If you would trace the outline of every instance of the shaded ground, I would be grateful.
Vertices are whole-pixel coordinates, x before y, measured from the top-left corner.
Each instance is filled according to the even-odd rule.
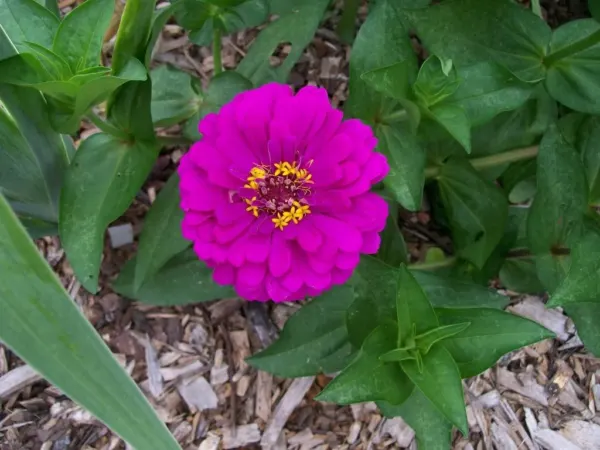
[[[111,291],[110,283],[125,261],[135,252],[135,242],[115,250],[108,239],[102,269],[100,294],[93,296],[84,291],[76,281],[56,237],[39,240],[40,249],[61,278],[63,284],[153,404],[185,449],[241,448],[320,449],[416,448],[412,431],[401,419],[383,420],[372,403],[341,408],[312,400],[328,380],[325,376],[284,381],[246,366],[244,358],[269,344],[298,305],[246,303],[233,299],[175,308],[152,307],[129,302]],[[550,449],[555,450],[600,449],[600,361],[584,352],[571,321],[557,310],[545,310],[541,298],[517,296],[505,291],[511,298],[511,312],[532,318],[554,331],[558,339],[548,340],[505,356],[496,366],[478,377],[464,381],[471,434],[467,438],[455,434],[454,449]],[[7,349],[0,344],[0,450],[124,449],[123,443],[56,389],[44,382]],[[310,83],[326,87],[336,107],[346,99],[349,49],[331,32],[339,15],[335,12],[326,20],[294,70],[290,81],[297,87]],[[171,63],[207,81],[212,72],[211,50],[192,45],[178,25],[167,25],[155,52],[155,64]],[[143,217],[180,157],[183,149],[174,148],[159,157],[150,180],[126,214],[115,223],[132,225],[135,237],[139,236]],[[430,245],[445,247],[449,241],[432,230],[426,206],[421,213],[401,215],[403,231],[412,257],[418,260]],[[552,26],[586,14],[584,1],[543,2]],[[233,69],[256,34],[256,30],[241,32],[224,41],[224,65]],[[290,51],[283,45],[273,58],[274,65]],[[98,131],[84,123],[82,137]],[[67,0],[60,5],[67,10],[74,1]],[[177,128],[165,131],[177,135]],[[110,53],[111,41],[105,47]]]

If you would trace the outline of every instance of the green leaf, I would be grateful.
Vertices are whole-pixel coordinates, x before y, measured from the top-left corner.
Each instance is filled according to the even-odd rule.
[[[381,235],[381,244],[377,253],[377,257],[390,266],[396,267],[403,263],[408,263],[407,257],[408,253],[407,247],[397,221],[398,213],[398,207],[396,203],[390,201],[388,203],[390,211],[386,222],[386,226]]]
[[[134,288],[136,292],[145,282],[156,274],[161,267],[175,255],[181,252],[190,246],[190,242],[183,238],[181,232],[181,223],[183,219],[183,212],[180,207],[180,200],[178,188],[179,180],[178,174],[174,174],[160,192],[155,202],[146,217],[143,230],[139,242],[135,272]]]
[[[393,194],[395,199],[408,210],[416,211],[421,208],[422,195],[424,182],[424,171],[426,160],[426,156],[417,137],[411,132],[406,124],[398,123],[389,126],[383,125],[376,127],[376,134],[379,140],[378,151],[386,155],[390,167],[390,171],[384,180],[384,184]]]
[[[457,366],[450,353],[442,346],[435,346],[428,354],[423,356],[423,371],[419,370],[416,362],[409,360],[400,362],[401,367],[416,386],[439,410],[447,420],[457,427],[463,435],[468,436],[468,425],[460,374]]]
[[[458,76],[461,81],[455,93],[444,101],[445,105],[452,104],[461,107],[465,112],[469,121],[473,126],[485,124],[501,113],[518,109],[530,98],[533,92],[533,85],[521,81],[504,68],[491,62],[483,61],[458,69]]]
[[[184,135],[192,140],[197,140],[201,137],[198,130],[198,123],[203,117],[212,112],[217,112],[222,106],[230,101],[239,93],[252,88],[252,84],[248,79],[236,72],[232,71],[226,71],[214,77],[203,96],[200,108],[196,114],[188,120],[185,126]]]
[[[46,48],[52,47],[52,43],[60,22],[58,17],[34,0],[0,0],[0,26],[13,43],[19,52],[27,51],[28,47],[24,42],[32,42]]]
[[[46,104],[40,93],[30,89],[0,84],[0,101],[9,114],[0,110],[0,122],[3,129],[0,140],[0,190],[8,196],[21,219],[28,222],[27,227],[31,231],[43,223],[43,234],[55,234],[58,221],[59,197],[64,175],[70,161],[71,155],[64,139],[51,128],[48,118],[48,112]]]
[[[144,62],[147,49],[148,41],[150,36],[155,7],[156,6],[153,2],[145,0],[129,0],[125,3],[125,7],[120,21],[111,62],[114,73],[119,74],[129,63],[131,59],[136,59]]]
[[[471,153],[471,148],[470,125],[469,120],[465,112],[461,107],[454,105],[439,104],[432,107],[429,111],[433,119],[439,124],[455,139],[460,143],[467,153]]]
[[[167,306],[183,305],[211,301],[217,299],[234,297],[236,294],[230,286],[219,286],[212,279],[212,270],[199,260],[192,249],[188,249],[170,259],[153,277],[147,280],[137,291],[133,291],[133,280],[137,263],[135,258],[127,262],[113,286],[115,291],[127,297],[150,305]]]
[[[416,279],[408,270],[405,265],[401,265],[398,271],[396,298],[396,315],[399,331],[397,346],[402,347],[408,345],[414,336],[413,332],[419,335],[438,327],[439,323],[432,306],[426,296]]]
[[[78,309],[17,220],[4,198],[0,195],[0,306],[0,339],[17,354],[69,397],[92,413],[131,445],[137,448],[159,448],[167,450],[179,450],[177,443],[160,420],[136,385],[120,366],[100,337]]]
[[[333,373],[339,371],[352,361],[355,352],[348,339],[348,333],[345,322],[346,310],[354,299],[354,292],[349,286],[338,287],[316,298],[296,312],[286,323],[278,340],[264,350],[256,354],[247,360],[249,364],[259,370],[263,370],[283,378],[309,376],[321,373]]]
[[[597,20],[598,21],[600,21],[600,0],[588,0],[588,8],[593,18]]]
[[[246,28],[252,28],[260,25],[266,21],[268,17],[268,6],[266,0],[247,0],[236,6],[224,10],[213,18],[206,21],[198,27],[194,26],[187,27],[195,31],[189,34],[191,41],[200,46],[207,46],[211,44],[213,40],[214,27],[217,26],[223,30],[223,35],[229,35]],[[186,11],[188,15],[193,14],[192,10],[188,7]],[[194,3],[198,4],[198,0],[190,2],[184,1],[185,6],[189,3]]]
[[[107,116],[109,121],[134,139],[154,144],[155,140],[155,135],[151,112],[151,79],[143,81],[133,81],[125,84],[116,91],[111,98],[109,103]]]
[[[571,264],[565,277],[551,296],[548,307],[553,307],[583,302],[590,303],[600,302],[600,261],[596,252],[600,250],[600,231],[590,228],[587,231],[571,250]]]
[[[499,276],[502,285],[506,288],[514,292],[531,294],[540,293],[545,290],[537,275],[534,257],[527,257],[516,259],[508,259],[504,262],[500,271]]]
[[[458,255],[473,263],[477,268],[482,268],[503,236],[504,228],[507,220],[508,208],[507,200],[500,189],[483,179],[464,158],[450,158],[441,168],[438,180],[442,199],[451,225],[453,240],[456,246]]]
[[[417,347],[423,355],[427,354],[433,345],[437,343],[448,339],[464,330],[470,326],[470,322],[466,322],[464,323],[460,323],[440,326],[424,333],[416,337],[416,343]]]
[[[361,78],[362,74],[371,70],[392,65],[400,61],[405,63],[408,82],[413,84],[417,74],[417,58],[412,48],[408,31],[404,24],[404,13],[399,2],[395,0],[379,0],[372,8],[365,22],[360,28],[352,48],[350,63],[349,96],[344,106],[344,111],[347,116],[360,118],[370,122],[377,122],[388,113],[397,108],[397,101],[386,98],[375,89],[366,81]]]
[[[47,71],[53,75],[53,78],[59,80],[71,78],[73,74],[67,62],[60,56],[48,49],[38,44],[31,42],[24,42],[28,49],[34,53],[39,61],[43,64]],[[111,69],[106,68],[102,68],[108,71]]]
[[[401,417],[415,432],[418,448],[420,450],[447,450],[451,448],[452,426],[444,417],[440,412],[437,407],[433,405],[419,389],[414,389],[413,393],[402,405],[398,406],[391,405],[386,402],[378,402],[377,404],[385,417]]]
[[[418,72],[417,79],[413,85],[413,89],[416,96],[424,106],[428,107],[436,104],[442,101],[456,92],[461,82],[457,76],[456,69],[453,65],[451,60],[446,60],[442,61],[439,57],[432,55],[423,63]]]
[[[413,270],[412,273],[424,291],[432,305],[436,308],[477,308],[481,307],[498,309],[502,309],[507,306],[509,302],[509,298],[499,294],[495,291],[486,287],[452,278],[446,277],[423,271]]]
[[[155,12],[153,19],[144,59],[145,66],[150,68],[152,57],[156,43],[161,35],[163,29],[166,24],[175,13],[180,10],[183,5],[181,2],[175,2],[168,5]]]
[[[97,292],[98,276],[103,247],[103,237],[107,226],[125,211],[144,182],[156,158],[158,149],[143,143],[127,143],[107,134],[99,133],[85,140],[79,148],[66,176],[60,202],[60,234],[61,240],[74,271],[83,286],[90,292]]]
[[[597,324],[600,323],[600,305],[596,302],[582,302],[570,304],[564,310],[574,322],[579,336],[584,343],[587,350],[597,357],[600,355],[600,329]]]
[[[328,384],[322,392],[316,397],[319,401],[336,403],[342,405],[371,401],[386,401],[392,404],[401,404],[409,397],[414,387],[398,364],[380,362],[379,356],[392,349],[396,341],[397,329],[395,324],[389,323],[378,327],[367,337],[356,359]]]
[[[509,203],[518,204],[524,203],[531,199],[535,194],[536,190],[536,180],[535,178],[537,163],[535,159],[531,159],[524,161],[520,161],[510,164],[508,168],[503,172],[501,179],[504,190],[508,195]]]
[[[588,39],[593,35],[600,32],[600,24],[591,18],[573,21],[562,25],[553,32],[550,47],[550,54],[544,62],[548,67],[545,83],[547,89],[552,97],[573,110],[594,114],[600,113],[600,102],[597,98],[600,94],[600,84],[598,80],[600,76],[599,64],[600,60],[600,43],[596,42],[592,45],[587,45],[580,48],[575,48],[580,41]]]
[[[60,24],[53,42],[52,50],[66,60],[74,73],[87,68],[99,65],[103,38],[111,19],[114,8],[114,0],[89,0],[81,4],[67,15]]]
[[[482,1],[478,0],[449,0],[425,9],[406,12],[417,30],[417,34],[429,52],[454,61],[458,68],[475,62],[492,60],[505,67],[521,80],[528,82],[537,82],[545,78],[545,68],[542,63],[551,37],[551,30],[543,20],[522,6],[505,0]]]
[[[575,149],[565,139],[556,126],[552,126],[546,133],[540,145],[537,170],[537,193],[531,206],[528,218],[528,234],[529,246],[536,258],[536,265],[539,278],[548,291],[553,292],[568,269],[570,258],[559,251],[562,246],[571,247],[578,239],[582,232],[583,217],[587,210],[587,187],[582,163]]]
[[[152,80],[152,116],[155,126],[169,126],[174,125],[193,116],[199,110],[202,100],[192,86],[192,78],[189,74],[169,65],[163,65],[153,70],[150,75]]]
[[[589,187],[589,203],[596,204],[600,202],[600,118],[592,116],[586,118],[580,129],[577,138],[577,147],[581,154],[582,161]]]
[[[271,23],[260,33],[239,65],[236,70],[245,77],[252,81],[256,85],[260,85],[270,81],[285,83],[291,70],[302,54],[306,46],[310,43],[328,5],[330,0],[305,0],[288,13],[282,15],[275,21]],[[270,61],[270,57],[280,43],[287,43],[291,44],[292,49],[280,66],[272,67]]]
[[[365,81],[368,85],[377,91],[389,97],[399,100],[408,98],[410,94],[410,86],[411,78],[415,77],[412,73],[415,66],[410,61],[401,61],[391,65],[368,71],[361,75],[361,79]]]
[[[436,312],[441,324],[448,325],[470,322],[470,326],[460,333],[444,341],[443,344],[456,362],[463,378],[472,377],[484,371],[495,364],[504,354],[541,340],[554,337],[553,333],[532,321],[500,310],[485,308],[451,309],[437,308]]]

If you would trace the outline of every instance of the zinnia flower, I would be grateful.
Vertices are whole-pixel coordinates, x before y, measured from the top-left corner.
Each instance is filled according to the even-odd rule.
[[[386,202],[376,194],[369,192],[372,186],[382,180],[389,170],[385,156],[374,151],[377,141],[369,127],[355,119],[343,121],[343,113],[331,107],[326,90],[314,87],[303,87],[295,96],[289,86],[273,83],[239,94],[216,114],[209,114],[198,125],[204,139],[194,144],[182,159],[179,167],[181,206],[185,213],[182,225],[184,238],[192,240],[196,254],[212,269],[215,282],[224,285],[233,285],[240,296],[248,300],[292,301],[318,295],[333,286],[345,283],[359,262],[360,254],[375,254],[380,246],[380,233],[385,226],[388,210]]]

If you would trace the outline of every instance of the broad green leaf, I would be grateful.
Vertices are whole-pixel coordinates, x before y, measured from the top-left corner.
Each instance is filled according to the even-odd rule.
[[[103,247],[104,233],[108,225],[115,220],[125,211],[144,182],[157,156],[157,147],[141,143],[130,143],[100,132],[85,140],[80,146],[66,175],[60,202],[60,234],[61,240],[74,271],[83,286],[90,292],[97,292],[98,276]]]
[[[408,263],[407,257],[408,253],[407,247],[397,221],[398,213],[398,207],[396,203],[392,201],[388,202],[390,212],[387,219],[386,226],[381,235],[381,244],[377,253],[377,257],[390,266],[396,267],[403,263]]]
[[[571,250],[571,263],[565,277],[551,296],[548,307],[553,307],[582,302],[592,303],[596,303],[600,302],[600,259],[597,252],[600,252],[600,230],[590,228],[573,247]]]
[[[483,307],[487,308],[502,309],[507,306],[509,302],[509,298],[499,294],[495,291],[486,287],[452,278],[446,277],[423,271],[412,270],[413,275],[419,283],[432,305],[436,308],[478,308]]]
[[[344,111],[347,116],[360,118],[370,122],[376,122],[397,107],[397,101],[386,98],[360,77],[363,73],[403,61],[406,65],[406,72],[409,83],[413,83],[417,74],[417,59],[411,45],[408,31],[404,24],[402,6],[397,0],[381,0],[374,4],[365,22],[360,28],[352,48],[350,63],[349,97],[344,106]]]
[[[47,107],[42,96],[34,90],[25,88],[0,84],[0,101],[11,117],[0,110],[0,122],[5,129],[0,138],[0,189],[8,195],[21,220],[27,221],[27,229],[38,237],[42,234],[56,234],[56,226],[58,222],[59,196],[65,173],[71,159],[71,155],[66,144],[68,137],[64,140],[50,126]]]
[[[72,77],[73,74],[67,62],[60,56],[48,49],[38,44],[31,42],[25,42],[25,44],[28,48],[28,50],[34,53],[38,59],[44,66],[48,72],[52,74],[54,79],[63,80]],[[106,68],[102,68],[108,71],[111,69]]]
[[[243,2],[239,5],[224,10],[216,16],[199,27],[188,27],[194,30],[190,35],[190,39],[196,44],[202,46],[207,46],[211,44],[213,40],[214,27],[216,26],[222,29],[224,35],[232,34],[239,30],[247,28],[252,28],[260,25],[266,21],[268,17],[268,7],[267,0],[249,0]],[[191,11],[189,8],[186,10],[189,16]],[[185,5],[189,1],[184,1]]]
[[[544,287],[540,281],[537,274],[534,258],[527,257],[515,259],[507,259],[503,264],[499,274],[500,281],[503,286],[508,289],[515,292],[532,294],[536,293],[540,293],[544,291]]]
[[[600,305],[596,302],[582,302],[570,304],[564,310],[574,322],[579,336],[585,345],[586,349],[592,353],[597,358],[600,354],[600,329],[598,325],[600,322]]]
[[[182,2],[176,2],[168,5],[155,12],[153,19],[144,59],[145,66],[150,67],[151,62],[156,43],[161,35],[164,27],[170,19],[182,6]]]
[[[176,15],[177,22],[183,27],[187,29],[201,29],[207,22],[211,21],[213,16],[220,9],[207,0],[180,0],[179,2],[181,5]]]
[[[114,8],[114,0],[89,0],[81,4],[67,15],[60,24],[53,42],[52,50],[66,60],[74,73],[87,68],[99,65],[103,38],[111,19]]]
[[[413,393],[402,405],[398,406],[391,405],[386,402],[378,402],[377,404],[385,417],[401,417],[415,432],[418,448],[418,450],[447,450],[451,448],[452,426],[440,412],[438,408],[432,404],[422,392],[418,389],[414,389]]]
[[[361,0],[345,0],[343,9],[342,10],[342,15],[335,31],[342,41],[347,44],[352,44],[356,29],[356,21],[359,8],[361,4]]]
[[[402,361],[400,365],[417,388],[436,406],[446,419],[458,428],[464,436],[468,436],[468,426],[461,377],[459,370],[451,355],[444,346],[434,346],[428,354],[423,356],[423,371],[418,370],[417,363],[411,360]]]
[[[171,126],[191,117],[199,111],[202,100],[192,85],[192,77],[187,73],[168,65],[163,65],[153,70],[150,74],[152,81],[152,116],[155,126]]]
[[[283,378],[309,376],[321,373],[333,373],[342,369],[351,362],[355,352],[348,339],[348,333],[345,320],[347,309],[354,299],[354,292],[349,286],[334,287],[334,289],[316,298],[296,312],[286,323],[278,340],[272,344],[266,349],[256,354],[247,360],[253,367],[276,375]]]
[[[577,147],[580,152],[589,188],[589,202],[592,204],[598,204],[600,201],[600,118],[595,116],[587,117],[579,131],[577,142]]]
[[[583,19],[570,22],[561,26],[553,32],[550,47],[550,53],[544,62],[548,67],[545,85],[552,97],[573,110],[594,114],[600,113],[600,102],[598,98],[600,94],[600,70],[599,66],[600,58],[600,43],[596,40],[592,43],[578,48],[579,43],[600,32],[600,24],[592,19]]]
[[[553,333],[532,321],[500,310],[485,308],[451,309],[437,307],[436,312],[441,324],[447,325],[471,322],[470,326],[460,333],[446,340],[442,344],[450,353],[460,369],[461,377],[466,378],[477,375],[495,364],[504,354],[541,340],[554,337]]]
[[[482,268],[503,236],[504,228],[507,220],[508,208],[507,200],[501,190],[483,179],[464,158],[450,158],[441,168],[438,180],[442,199],[451,225],[453,240],[456,246],[457,254],[471,262],[478,268]]]
[[[417,30],[417,34],[429,52],[447,59],[452,59],[458,68],[479,61],[492,60],[505,67],[521,80],[528,82],[537,82],[545,78],[545,68],[542,63],[547,51],[547,47],[551,37],[550,27],[540,18],[521,5],[505,0],[449,0],[425,9],[406,12]]]
[[[270,81],[285,82],[291,70],[302,54],[306,46],[310,43],[328,5],[329,0],[305,0],[288,13],[282,15],[275,21],[269,24],[258,36],[239,65],[236,70],[245,77],[252,81],[253,85],[260,85]],[[270,57],[280,43],[291,43],[291,51],[279,67],[271,67]]]
[[[460,323],[440,326],[420,335],[416,337],[416,344],[420,351],[423,355],[427,354],[433,345],[448,339],[464,330],[470,326],[470,322],[463,323]]]
[[[386,155],[390,167],[390,171],[384,180],[384,184],[393,194],[395,199],[403,206],[409,210],[416,211],[421,208],[422,195],[424,182],[424,172],[426,156],[417,137],[411,132],[405,123],[397,123],[390,125],[380,125],[376,127],[376,134],[379,140],[378,151]]]
[[[184,129],[184,135],[192,140],[197,140],[201,137],[198,130],[198,124],[201,119],[209,113],[218,111],[222,106],[230,101],[239,93],[252,88],[252,84],[248,79],[236,72],[232,71],[226,71],[213,78],[202,98],[200,108],[197,113],[186,122]]]
[[[113,95],[109,100],[108,113],[108,120],[114,125],[135,139],[153,144],[155,140],[155,133],[151,113],[151,81],[149,78],[144,81],[132,81],[121,86]]]
[[[449,133],[454,139],[460,143],[467,153],[471,153],[471,138],[470,134],[471,130],[471,126],[468,118],[465,112],[460,106],[452,105],[447,105],[442,103],[434,106],[429,110],[431,117]]]
[[[0,310],[0,339],[18,355],[69,397],[92,413],[131,445],[137,448],[159,448],[167,450],[181,450],[176,442],[133,381],[119,365],[104,342],[78,309],[20,224],[1,194],[0,196]]]
[[[131,60],[134,59],[144,62],[148,43],[150,37],[155,7],[155,3],[147,0],[127,0],[119,25],[111,63],[114,74],[118,74],[125,69]]]
[[[180,198],[178,189],[179,177],[175,173],[160,192],[155,202],[146,217],[144,223],[144,228],[139,241],[135,274],[134,287],[136,291],[152,277],[156,275],[157,271],[173,257],[190,246],[190,242],[183,238],[181,232],[181,223],[183,219],[183,212],[180,207]]]
[[[458,76],[460,83],[455,93],[444,101],[444,105],[453,104],[459,106],[464,110],[472,126],[485,124],[501,113],[518,109],[530,98],[533,92],[533,86],[520,80],[500,65],[485,61],[481,61],[459,69]],[[495,139],[494,135],[488,137]]]
[[[45,83],[53,80],[52,75],[40,61],[33,55],[33,54],[27,53],[11,56],[0,61],[0,83],[12,84],[18,86],[35,87],[41,90]],[[72,95],[72,92],[67,93]]]
[[[514,204],[518,204],[526,202],[534,196],[536,191],[536,180],[535,178],[537,163],[535,159],[513,162],[504,172],[501,177],[503,189],[508,196],[509,202]]]
[[[212,270],[199,260],[191,248],[171,258],[154,276],[146,281],[137,291],[133,291],[133,281],[136,263],[136,257],[127,262],[113,286],[115,291],[127,297],[147,304],[163,306],[183,305],[210,301],[222,298],[230,298],[236,295],[231,287],[217,285],[212,279]]]
[[[600,0],[588,0],[588,8],[593,18],[597,20],[598,21],[600,21]]]
[[[46,48],[52,47],[52,43],[60,22],[57,16],[34,0],[0,0],[0,26],[13,43],[20,52],[28,51],[28,48],[25,42],[32,42],[40,45]]]
[[[415,82],[412,87],[416,96],[424,106],[429,107],[441,102],[448,97],[455,93],[461,82],[453,65],[451,60],[446,60],[442,61],[439,57],[432,55],[424,62],[420,68]]]
[[[412,274],[408,270],[405,264],[402,264],[398,271],[396,298],[396,314],[399,331],[397,343],[399,347],[405,347],[413,337],[413,332],[419,335],[438,327],[439,323],[436,316],[433,308],[419,284]]]
[[[360,78],[377,91],[389,97],[399,100],[408,98],[410,94],[410,85],[411,79],[415,76],[411,73],[414,72],[414,64],[408,61],[401,61],[391,65],[368,71],[362,74]]]
[[[342,405],[371,401],[385,401],[397,405],[403,403],[410,395],[414,387],[398,364],[382,362],[378,357],[392,349],[396,341],[397,327],[392,323],[378,326],[366,339],[355,360],[327,385],[323,391],[316,397],[319,401],[330,402]]]
[[[561,247],[569,247],[578,240],[582,232],[583,217],[587,210],[587,187],[582,163],[577,152],[564,138],[556,126],[552,126],[545,134],[540,146],[537,170],[537,191],[528,216],[528,235],[529,247],[536,257],[536,263],[539,279],[548,291],[552,293],[568,269],[570,258],[559,251]]]

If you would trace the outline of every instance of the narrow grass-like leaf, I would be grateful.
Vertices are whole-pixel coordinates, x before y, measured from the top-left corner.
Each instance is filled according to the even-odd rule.
[[[100,337],[77,308],[18,221],[1,194],[0,196],[0,309],[0,339],[51,382],[72,399],[87,409],[133,446],[140,449],[160,448],[166,450],[181,450],[176,442],[132,380],[120,366]]]

